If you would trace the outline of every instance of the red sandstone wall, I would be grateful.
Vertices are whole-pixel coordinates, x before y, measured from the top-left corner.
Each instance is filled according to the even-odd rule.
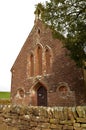
[[[30,89],[35,87],[36,83],[40,82],[43,83],[47,90],[48,96],[48,104],[49,106],[58,105],[72,105],[83,104],[84,102],[85,97],[84,96],[84,84],[83,79],[82,70],[76,67],[75,63],[68,57],[64,54],[68,51],[65,49],[64,49],[62,44],[58,39],[54,39],[53,40],[52,33],[49,28],[47,28],[40,22],[42,21],[38,21],[34,26],[24,45],[21,50],[12,68],[12,83],[11,88],[12,95],[11,95],[13,99],[12,101],[16,103],[20,103],[22,102],[27,105],[37,105],[37,98],[36,94],[31,94],[29,91]],[[46,46],[46,45],[50,47],[52,51],[52,58],[51,73],[48,75],[46,75],[45,70],[45,62],[44,57],[43,55],[42,58],[43,63],[42,66],[42,75],[39,77],[37,77],[36,64],[37,60],[38,60],[36,56],[36,51],[35,51],[37,44],[41,44],[42,48],[42,54],[44,55],[44,49]],[[68,87],[69,88],[71,93],[69,96],[69,97],[64,98],[58,95],[57,88],[59,87],[59,83],[64,83],[62,82],[67,83]],[[30,71],[28,67],[29,65],[28,57],[31,52],[33,52],[35,57],[36,57],[34,62],[35,66],[35,73],[33,77],[30,77],[29,75],[29,71]],[[19,99],[19,96],[15,97],[17,92],[17,88],[18,89],[20,88],[24,89],[25,96],[24,97]],[[40,33],[38,33],[38,29],[40,29]]]

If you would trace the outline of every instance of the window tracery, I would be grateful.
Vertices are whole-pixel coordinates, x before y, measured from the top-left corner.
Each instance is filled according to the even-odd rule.
[[[35,48],[29,55],[29,60],[27,65],[29,66],[27,67],[29,71],[29,77],[37,76],[41,76],[43,73],[44,70],[45,74],[50,74],[51,70],[52,61],[52,57],[51,48],[47,46],[45,47],[44,48],[41,44],[37,44]]]

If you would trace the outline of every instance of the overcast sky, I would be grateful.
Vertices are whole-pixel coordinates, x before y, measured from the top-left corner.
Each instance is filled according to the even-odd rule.
[[[34,24],[34,20],[35,16],[34,15],[35,5],[40,2],[45,2],[45,0],[0,0],[0,91],[10,91],[11,89],[11,74],[10,70],[17,57],[18,53],[19,55],[20,50],[22,47],[33,26]]]

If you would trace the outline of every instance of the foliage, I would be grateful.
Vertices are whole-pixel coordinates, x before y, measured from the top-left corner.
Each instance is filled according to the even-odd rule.
[[[76,64],[80,67],[84,66],[83,65],[83,61],[85,61],[86,59],[86,27],[86,0],[50,0],[50,2],[46,2],[46,4],[45,5],[37,6],[36,9],[39,7],[40,7],[39,9],[41,14],[41,18],[44,23],[46,23],[56,32],[65,36],[65,46],[70,52],[69,54],[72,59],[75,60]],[[56,36],[58,38],[62,38],[64,37],[59,37],[59,35]],[[54,34],[56,35],[56,33]]]

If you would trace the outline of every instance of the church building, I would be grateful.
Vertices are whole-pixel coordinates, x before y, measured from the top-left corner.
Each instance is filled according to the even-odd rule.
[[[36,19],[33,26],[32,30],[26,40],[18,56],[11,69],[12,74],[11,89],[11,95],[12,103],[17,105],[38,106],[68,106],[83,105],[86,103],[85,96],[85,88],[83,74],[83,70],[77,67],[74,61],[70,59],[71,58],[67,56],[68,51],[67,49],[63,47],[63,43],[58,39],[53,38],[52,31],[49,27],[44,24],[40,19]]]

